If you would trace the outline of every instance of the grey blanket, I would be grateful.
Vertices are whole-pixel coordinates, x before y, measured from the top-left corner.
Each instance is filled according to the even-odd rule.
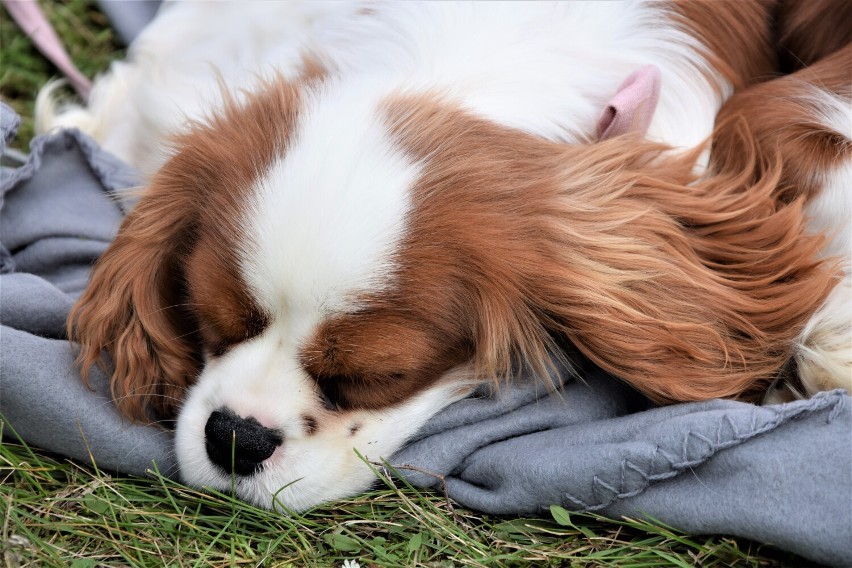
[[[849,396],[840,391],[785,405],[760,407],[723,400],[656,408],[627,387],[595,370],[581,380],[566,383],[560,395],[547,397],[536,382],[521,383],[495,397],[485,390],[448,408],[431,420],[411,443],[388,461],[418,486],[440,487],[443,477],[448,495],[465,506],[491,513],[540,515],[551,504],[610,516],[651,517],[688,532],[733,534],[769,543],[817,561],[842,565],[852,560],[852,407]],[[80,133],[70,131],[35,139],[26,165],[1,170],[0,185],[0,407],[7,437],[14,432],[29,443],[88,463],[92,455],[99,467],[143,477],[155,461],[159,471],[176,476],[171,434],[154,427],[129,424],[117,415],[108,397],[104,375],[93,372],[91,391],[81,384],[64,331],[64,321],[72,302],[84,287],[90,265],[108,245],[124,213],[112,195],[136,183],[133,172]],[[3,142],[9,139],[16,118],[6,106],[2,108]]]

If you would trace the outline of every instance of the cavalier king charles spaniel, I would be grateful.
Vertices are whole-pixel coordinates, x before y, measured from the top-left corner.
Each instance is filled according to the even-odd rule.
[[[300,510],[366,489],[375,476],[354,450],[371,460],[389,457],[436,412],[468,394],[481,381],[507,381],[520,370],[551,377],[563,344],[659,403],[727,397],[760,402],[781,372],[788,371],[787,391],[807,395],[822,388],[852,387],[849,277],[851,192],[849,3],[817,1],[786,5],[771,1],[701,2],[665,0],[629,2],[493,3],[179,3],[167,5],[131,48],[127,59],[98,81],[87,108],[55,108],[48,89],[40,99],[41,126],[78,125],[145,174],[146,186],[70,315],[69,334],[79,345],[82,369],[108,360],[115,403],[135,419],[176,416],[176,446],[182,477],[190,484],[228,490],[260,506]],[[601,135],[620,110],[608,104],[644,70],[647,91],[615,135]],[[779,50],[797,57],[779,78]]]

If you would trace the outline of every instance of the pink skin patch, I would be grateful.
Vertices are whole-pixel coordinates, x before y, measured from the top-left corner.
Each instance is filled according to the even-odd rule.
[[[597,123],[597,135],[599,140],[604,140],[627,133],[639,133],[643,135],[647,132],[659,100],[661,76],[659,68],[654,65],[647,65],[632,73],[621,85],[614,96],[608,101],[607,105]]]

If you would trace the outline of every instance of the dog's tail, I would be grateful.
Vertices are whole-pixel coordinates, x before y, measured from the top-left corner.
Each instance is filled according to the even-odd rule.
[[[96,84],[98,88],[92,92],[89,104],[85,106],[76,102],[62,101],[60,92],[66,83],[63,79],[54,79],[47,83],[38,93],[35,103],[35,129],[37,134],[42,134],[58,128],[77,128],[103,144],[104,123],[106,113],[102,109],[116,106],[123,97],[121,91],[113,86],[117,83],[114,75],[109,74],[102,77]]]

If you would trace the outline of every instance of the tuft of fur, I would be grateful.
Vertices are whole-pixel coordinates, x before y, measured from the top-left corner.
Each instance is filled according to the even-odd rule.
[[[804,199],[806,203],[807,233],[825,236],[825,243],[816,256],[836,266],[835,288],[825,302],[801,329],[793,351],[800,387],[788,386],[788,392],[779,398],[810,396],[821,390],[844,388],[852,392],[852,226],[849,221],[852,217],[852,44],[795,73],[758,85],[734,95],[721,110],[715,152],[731,161],[738,160],[736,149],[726,146],[726,140],[734,130],[744,127],[752,131],[757,151],[767,155],[776,155],[782,166],[777,192],[780,200],[787,202]],[[778,393],[771,393],[774,401],[779,399]]]

